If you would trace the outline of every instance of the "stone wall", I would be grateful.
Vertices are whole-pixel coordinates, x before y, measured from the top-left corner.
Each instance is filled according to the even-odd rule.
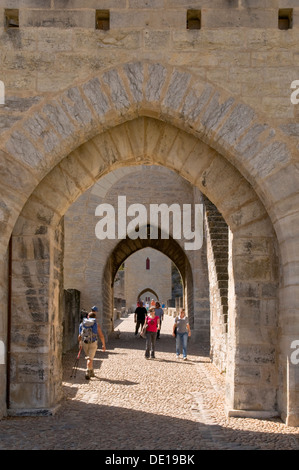
[[[74,289],[63,290],[63,319],[62,323],[63,331],[63,353],[71,349],[77,344],[78,340],[78,335],[80,319],[80,292]]]
[[[210,300],[211,343],[210,350],[211,359],[221,372],[225,372],[227,363],[227,342],[228,320],[228,258],[229,254],[228,239],[228,227],[221,215],[213,204],[205,198],[206,215],[205,219],[206,223],[208,268]]]
[[[288,133],[293,133],[293,126],[288,126],[298,114],[298,109],[290,103],[291,81],[298,79],[297,50],[299,31],[299,7],[296,1],[269,0],[264,2],[253,0],[233,0],[194,1],[176,0],[152,1],[109,0],[99,3],[95,1],[26,1],[17,0],[8,2],[3,0],[0,5],[0,54],[4,59],[1,64],[0,79],[4,82],[6,91],[6,106],[1,109],[0,129],[5,130],[21,117],[22,113],[43,98],[73,85],[110,66],[135,60],[136,56],[157,61],[165,61],[169,64],[195,70],[199,77],[240,97],[242,101],[274,119]],[[106,31],[95,29],[95,16],[97,8],[110,10],[110,28]],[[293,8],[292,29],[281,31],[278,26],[279,8]],[[4,15],[5,7],[19,9],[19,28],[5,29]],[[187,29],[187,13],[189,9],[201,10],[201,29]]]
[[[163,300],[166,305],[167,300],[171,297],[171,260],[161,253],[150,248],[145,248],[145,249],[130,256],[125,263],[125,295],[127,302],[127,307],[132,309],[134,311],[139,293],[148,288],[152,289],[158,296],[160,302],[161,304]],[[146,269],[146,260],[148,257],[150,261],[150,269]],[[140,298],[144,300],[145,292]],[[149,293],[152,299],[153,295]]]

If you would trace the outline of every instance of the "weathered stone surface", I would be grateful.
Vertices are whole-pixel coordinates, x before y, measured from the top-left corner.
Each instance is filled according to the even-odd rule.
[[[89,99],[95,112],[100,116],[102,116],[108,111],[109,107],[107,96],[105,94],[102,90],[99,80],[95,78],[83,85],[84,92]]]
[[[233,145],[238,139],[245,131],[249,127],[255,116],[254,110],[248,106],[242,105],[237,105],[232,112],[219,132],[219,136],[226,142],[230,145]]]
[[[133,64],[127,64],[124,68],[126,73],[128,77],[130,88],[134,98],[137,102],[142,100],[143,94],[143,65],[140,63],[137,63]]]
[[[215,130],[228,111],[229,111],[234,102],[234,98],[229,98],[222,103],[218,101],[220,97],[218,93],[216,93],[211,100],[201,119],[202,124],[206,127],[208,131]]]
[[[208,85],[204,85],[204,87],[200,94],[195,90],[192,89],[184,101],[183,107],[181,111],[185,118],[191,121],[196,121],[196,120],[202,111],[204,107],[207,103],[213,92],[212,86]]]
[[[62,102],[67,111],[70,116],[82,126],[90,123],[92,119],[92,115],[90,110],[83,99],[78,88],[73,88],[68,90],[62,99]]]
[[[43,109],[43,111],[47,116],[55,129],[61,137],[61,138],[65,138],[71,135],[74,131],[74,127],[67,115],[60,105],[58,103],[56,104],[46,105]]]
[[[286,164],[290,162],[291,156],[288,149],[286,144],[278,142],[274,142],[263,150],[254,158],[251,161],[254,166],[255,170],[258,174],[260,178],[267,177],[273,170],[277,170],[279,167],[286,166]]]
[[[24,125],[24,127],[29,134],[30,134],[33,139],[41,139],[41,143],[46,153],[49,153],[55,150],[55,149],[59,144],[59,138],[50,126],[49,124],[41,114],[36,113],[32,118],[28,119]]]
[[[45,27],[68,28],[78,27],[85,28],[95,28],[95,16],[94,11],[90,10],[81,11],[71,10],[67,11],[61,10],[49,11],[51,10],[31,10],[23,10],[22,13],[20,24],[23,27]]]
[[[149,74],[149,78],[147,82],[146,91],[146,97],[149,102],[153,101],[157,101],[160,99],[163,85],[164,85],[167,73],[166,69],[163,65],[159,64],[151,64],[148,66]]]
[[[9,152],[17,158],[23,163],[33,168],[37,168],[43,161],[43,156],[38,149],[34,147],[33,143],[20,131],[15,131],[11,136],[10,140],[6,144],[6,148],[8,152]]]
[[[103,78],[104,83],[108,85],[110,90],[111,96],[114,106],[118,109],[125,107],[129,107],[129,100],[121,78],[119,75],[117,70],[113,70],[108,72],[104,73]]]
[[[170,107],[175,110],[178,109],[182,101],[183,97],[186,92],[186,89],[189,83],[191,78],[190,74],[185,73],[181,73],[175,70],[172,75],[171,79],[165,98],[163,102],[165,106]]]

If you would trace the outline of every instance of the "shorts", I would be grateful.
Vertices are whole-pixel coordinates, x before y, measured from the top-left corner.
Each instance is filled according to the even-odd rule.
[[[93,360],[95,356],[98,346],[98,345],[97,341],[95,341],[91,343],[82,343],[83,345],[83,349],[85,353],[87,359]]]

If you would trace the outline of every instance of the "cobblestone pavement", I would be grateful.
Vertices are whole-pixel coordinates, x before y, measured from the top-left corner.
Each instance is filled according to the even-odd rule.
[[[95,360],[95,377],[88,381],[84,378],[85,360],[81,355],[76,378],[70,377],[77,350],[64,355],[64,373],[63,384],[65,399],[54,415],[45,417],[11,417],[0,420],[0,450],[22,449],[29,450],[85,450],[92,449],[115,450],[299,450],[299,429],[288,427],[277,418],[266,420],[242,418],[226,418],[224,411],[224,378],[210,362],[206,350],[190,341],[188,347],[188,361],[175,358],[175,341],[171,334],[173,319],[166,316],[162,326],[161,338],[157,342],[155,359],[146,360],[144,356],[145,340],[134,336],[133,314],[119,320],[116,327],[121,333],[119,338],[110,339],[105,353],[98,350]]]

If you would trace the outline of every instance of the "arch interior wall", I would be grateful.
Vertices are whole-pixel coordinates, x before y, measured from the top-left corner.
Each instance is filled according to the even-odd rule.
[[[144,299],[145,296],[152,298],[156,301],[162,302],[163,298],[166,301],[171,298],[171,260],[162,254],[150,248],[146,248],[130,256],[125,263],[125,291],[128,309],[134,311],[136,307],[136,299],[138,298],[138,294],[145,291],[140,300]],[[145,290],[149,285],[156,294],[155,295]],[[146,259],[149,258],[150,262],[149,269],[146,269]]]

